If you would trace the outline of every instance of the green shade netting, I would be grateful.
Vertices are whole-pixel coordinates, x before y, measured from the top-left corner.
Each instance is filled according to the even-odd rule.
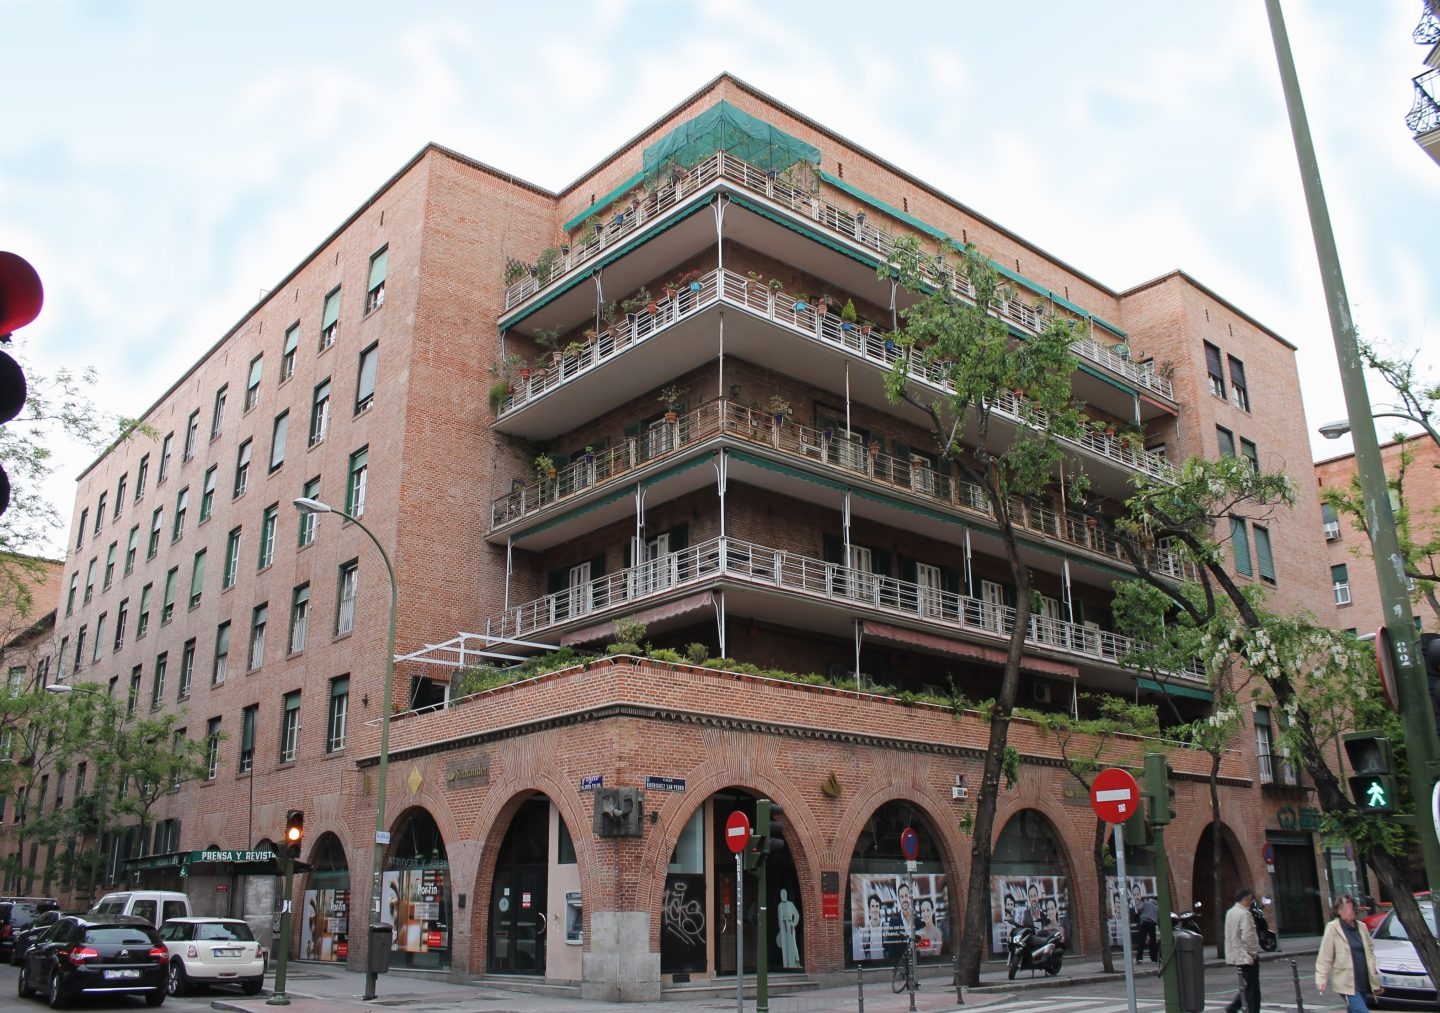
[[[805,161],[818,165],[820,161],[819,149],[794,137],[724,101],[720,102],[675,129],[645,149],[643,165],[646,177],[654,177],[665,166],[675,163],[688,169],[720,150],[763,170],[781,172],[798,162]]]

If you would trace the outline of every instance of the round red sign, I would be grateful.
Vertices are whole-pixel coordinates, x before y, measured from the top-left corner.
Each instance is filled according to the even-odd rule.
[[[918,856],[919,846],[918,835],[912,827],[907,827],[902,830],[900,841],[902,852],[908,861],[915,861]]]
[[[727,819],[725,827],[725,837],[727,846],[733,853],[738,854],[744,851],[748,844],[751,834],[751,825],[746,813],[738,810],[731,813]]]
[[[1132,818],[1139,809],[1139,787],[1134,777],[1126,770],[1119,768],[1109,768],[1098,773],[1092,782],[1091,793],[1092,808],[1099,819],[1109,823],[1123,823]]]

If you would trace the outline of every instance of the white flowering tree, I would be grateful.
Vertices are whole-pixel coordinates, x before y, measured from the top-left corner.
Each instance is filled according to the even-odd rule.
[[[1279,617],[1265,611],[1263,591],[1238,585],[1226,566],[1225,550],[1234,518],[1265,524],[1277,508],[1294,504],[1294,487],[1287,475],[1258,472],[1249,462],[1232,457],[1215,460],[1193,458],[1183,463],[1175,484],[1142,480],[1127,504],[1128,514],[1108,523],[1127,539],[1124,543],[1137,578],[1170,597],[1172,615],[1198,632],[1196,646],[1209,674],[1228,668],[1237,659],[1255,681],[1249,692],[1269,698],[1282,715],[1280,746],[1297,759],[1312,780],[1329,835],[1353,841],[1384,887],[1431,976],[1440,981],[1440,945],[1427,931],[1409,885],[1406,865],[1415,851],[1413,834],[1392,821],[1361,816],[1326,757],[1338,754],[1338,737],[1344,730],[1375,725],[1381,713],[1375,701],[1378,684],[1370,651],[1351,636],[1318,625],[1308,616]],[[1177,595],[1170,581],[1150,567],[1146,546],[1162,545],[1196,563],[1200,577],[1195,587]],[[1221,716],[1215,728],[1222,731],[1226,722]]]

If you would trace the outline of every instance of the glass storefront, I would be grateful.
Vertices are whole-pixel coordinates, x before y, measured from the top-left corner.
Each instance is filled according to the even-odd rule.
[[[845,920],[846,960],[848,965],[894,962],[904,950],[907,925],[915,940],[917,957],[923,962],[936,961],[950,954],[951,912],[956,911],[933,827],[921,811],[909,803],[894,800],[876,810],[857,840],[849,867]],[[908,872],[900,838],[907,830],[913,832],[917,850],[915,872]]]
[[[448,970],[451,965],[450,939],[451,897],[447,852],[437,826],[428,812],[417,810],[404,816],[399,830],[393,836],[393,844],[382,878],[382,915],[394,927],[391,958],[391,967]]]
[[[348,926],[350,906],[350,874],[343,848],[338,838],[332,834],[326,834],[318,841],[311,859],[313,867],[303,901],[301,928],[301,959],[343,963],[348,957]]]

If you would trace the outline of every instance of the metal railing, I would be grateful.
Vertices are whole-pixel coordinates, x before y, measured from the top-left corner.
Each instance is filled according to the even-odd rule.
[[[1288,757],[1281,754],[1258,754],[1259,779],[1263,785],[1297,788],[1301,786],[1300,772],[1298,766]]]
[[[891,262],[895,254],[895,236],[871,223],[867,212],[853,212],[823,200],[817,194],[794,186],[721,150],[690,169],[682,180],[667,183],[637,199],[608,222],[597,221],[598,229],[588,238],[562,248],[561,255],[507,285],[503,302],[508,312],[553,283],[577,271],[616,244],[722,179],[763,197],[874,251],[884,262]],[[1075,343],[1076,354],[1114,371],[1140,385],[1173,401],[1173,384],[1149,366],[1131,362],[1091,338]],[[1034,334],[1044,327],[1044,311],[1011,298],[995,306],[992,311]],[[925,272],[930,281],[973,303],[975,294],[967,279],[937,261]]]
[[[513,607],[485,622],[487,639],[530,639],[553,626],[602,618],[605,613],[629,608],[722,578],[779,589],[816,601],[858,608],[877,617],[919,618],[940,631],[1005,644],[1014,626],[1016,609],[1005,605],[734,538],[718,537]],[[1030,617],[1026,643],[1066,655],[1118,664],[1135,646],[1131,638],[1080,624],[1034,615]],[[1175,677],[1204,685],[1203,670],[1197,664]]]
[[[1412,108],[1406,117],[1406,125],[1416,136],[1428,133],[1440,128],[1440,67],[1426,72],[1413,79],[1415,95]]]
[[[512,491],[492,501],[492,531],[546,511],[563,509],[575,495],[610,483],[619,484],[641,468],[724,435],[747,444],[763,446],[796,460],[797,464],[831,470],[881,486],[920,497],[944,507],[994,518],[987,495],[981,486],[935,468],[922,454],[902,457],[880,452],[858,437],[805,426],[785,417],[718,398],[669,422],[661,420],[617,446],[580,457],[552,477],[544,476],[528,483],[517,481]],[[1021,529],[1128,564],[1130,560],[1121,541],[1089,520],[1033,501],[1011,498],[1010,515]],[[1199,579],[1194,567],[1164,545],[1141,551],[1154,569],[1181,581]]]
[[[845,322],[811,304],[730,271],[717,269],[702,275],[677,293],[676,299],[656,300],[655,313],[643,308],[598,334],[593,343],[574,353],[562,355],[554,366],[533,371],[508,395],[500,410],[501,417],[595,368],[719,300],[888,371],[899,361],[908,358],[904,370],[913,381],[940,391],[953,390],[940,363],[926,364],[920,353],[912,354],[894,343],[882,329]],[[1172,482],[1179,478],[1175,468],[1163,456],[1098,430],[1087,430],[1073,438],[1059,438],[1105,459],[1143,472],[1155,478]],[[1008,391],[998,393],[988,409],[1017,425],[1045,425],[1046,414],[1024,395]]]

